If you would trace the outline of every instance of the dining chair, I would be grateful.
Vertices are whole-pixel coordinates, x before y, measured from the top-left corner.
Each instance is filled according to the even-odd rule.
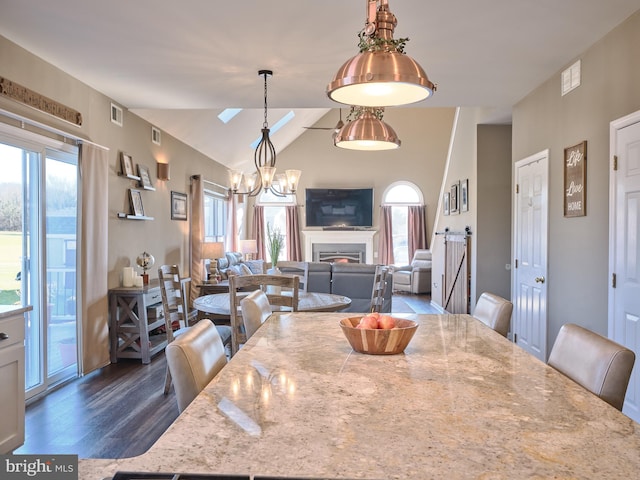
[[[375,270],[372,291],[370,308],[370,312],[381,312],[384,302],[384,293],[387,286],[387,277],[389,274],[389,267],[384,265],[377,265]]]
[[[183,412],[192,401],[227,363],[227,358],[222,340],[215,325],[209,319],[203,319],[177,338],[166,347],[167,364],[174,381],[179,412]]]
[[[231,356],[235,355],[241,344],[245,343],[247,339],[242,318],[241,300],[254,290],[259,289],[265,292],[272,309],[281,311],[283,307],[292,311],[298,311],[299,287],[299,276],[279,274],[277,275],[257,274],[255,275],[232,275],[229,279],[231,339]],[[284,288],[290,291],[280,291]]]
[[[617,409],[622,411],[625,395],[635,360],[634,352],[619,344],[594,332],[574,324],[565,324],[561,328],[552,348],[548,361],[549,365],[599,397]]]
[[[244,328],[247,341],[268,318],[272,313],[270,304],[267,295],[261,290],[255,290],[240,301]]]
[[[307,292],[309,272],[309,262],[291,261],[279,261],[277,264],[278,269],[285,275],[294,275],[298,276],[300,280],[299,285],[299,291],[303,292]]]
[[[511,317],[513,308],[512,302],[492,293],[483,292],[477,302],[472,316],[477,319],[501,335],[507,337],[510,326]]]
[[[186,332],[189,327],[194,324],[197,318],[197,311],[188,309],[188,296],[185,291],[185,286],[191,281],[189,277],[181,278],[178,265],[161,265],[158,270],[158,275],[160,287],[167,340],[169,345],[176,337]],[[231,327],[223,325],[221,326],[216,326],[224,344],[228,346],[231,342]],[[168,394],[171,386],[171,374],[168,366],[166,370],[164,389],[164,395]]]

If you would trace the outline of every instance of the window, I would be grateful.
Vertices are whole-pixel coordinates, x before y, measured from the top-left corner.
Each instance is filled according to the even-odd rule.
[[[227,205],[226,198],[223,194],[209,190],[205,190],[204,195],[204,242],[222,242],[225,240],[227,217]]]
[[[284,236],[284,244],[278,260],[288,260],[287,255],[287,246],[288,240],[286,237],[286,212],[285,207],[288,205],[295,205],[295,196],[278,197],[269,191],[264,191],[260,194],[258,203],[264,207],[265,237],[267,234],[267,224],[272,229],[277,227]],[[268,244],[265,243],[265,250],[268,261],[272,261],[269,254]]]
[[[405,265],[409,263],[408,252],[408,207],[412,205],[423,205],[423,197],[419,188],[410,182],[400,181],[392,184],[386,189],[383,195],[383,205],[392,206],[392,230],[394,257],[394,265]]]

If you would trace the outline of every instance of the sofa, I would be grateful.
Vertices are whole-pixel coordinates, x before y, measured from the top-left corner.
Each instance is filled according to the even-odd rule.
[[[226,252],[225,256],[216,260],[218,271],[223,281],[224,280],[228,279],[229,274],[245,275],[246,274],[262,274],[266,272],[266,265],[264,260],[243,260],[243,254],[239,252]]]
[[[351,305],[342,312],[369,312],[376,265],[357,263],[343,263],[309,262],[308,277],[308,291],[312,292],[331,293],[346,296],[351,299]],[[386,313],[391,312],[392,294],[391,282],[389,278],[384,295],[384,301],[381,311]]]
[[[415,252],[410,265],[394,268],[392,276],[393,278],[393,291],[404,292],[416,294],[428,293],[431,292],[432,264],[432,254],[430,250],[426,249],[418,249]]]

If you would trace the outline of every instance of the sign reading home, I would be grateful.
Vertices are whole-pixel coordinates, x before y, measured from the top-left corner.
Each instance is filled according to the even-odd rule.
[[[586,160],[587,142],[583,140],[580,144],[564,149],[564,217],[571,217],[586,216]]]

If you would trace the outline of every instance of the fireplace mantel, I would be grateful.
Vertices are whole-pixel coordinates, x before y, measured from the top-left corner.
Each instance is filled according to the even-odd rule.
[[[377,232],[376,230],[304,230],[302,233],[304,237],[305,251],[305,261],[313,261],[313,244],[339,243],[348,244],[366,244],[365,262],[368,264],[374,264],[373,247],[373,238]]]

